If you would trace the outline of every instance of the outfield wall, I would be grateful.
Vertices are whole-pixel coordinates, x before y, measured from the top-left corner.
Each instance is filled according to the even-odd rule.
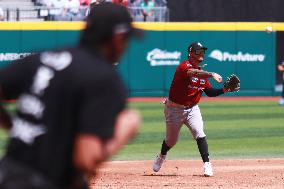
[[[279,95],[275,92],[276,40],[276,32],[265,32],[266,26],[271,26],[276,31],[284,31],[284,23],[135,23],[135,27],[145,29],[145,38],[142,40],[132,40],[129,49],[124,55],[118,68],[125,82],[129,89],[130,96],[166,96],[168,92],[175,69],[178,64],[187,57],[187,48],[189,44],[194,41],[201,41],[208,49],[204,63],[208,65],[204,68],[210,71],[214,71],[226,77],[232,73],[237,74],[241,80],[241,91],[236,95],[253,96],[268,96]],[[0,66],[5,66],[13,60],[25,56],[30,53],[47,49],[56,48],[73,45],[77,43],[80,33],[79,31],[84,27],[84,23],[80,22],[64,22],[18,23],[4,22],[0,24]],[[221,86],[212,81],[213,85],[217,87]]]

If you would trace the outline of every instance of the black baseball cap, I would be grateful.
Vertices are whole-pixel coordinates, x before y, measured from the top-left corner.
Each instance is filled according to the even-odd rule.
[[[200,49],[207,50],[207,47],[205,47],[199,42],[195,42],[191,44],[188,48],[188,52],[195,52],[197,50],[202,50]]]
[[[133,27],[132,21],[133,21],[131,16],[129,12],[125,7],[118,4],[113,3],[109,2],[103,2],[99,4],[92,7],[89,14],[86,18],[86,27],[82,33],[81,42],[86,43],[100,43],[106,40],[111,38],[114,34],[119,33],[124,33],[130,36],[141,37],[143,34],[142,30]]]

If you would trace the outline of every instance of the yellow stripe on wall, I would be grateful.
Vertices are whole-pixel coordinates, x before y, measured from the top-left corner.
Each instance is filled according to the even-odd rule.
[[[284,31],[284,23],[261,22],[173,22],[157,23],[158,22],[149,23],[137,22],[133,24],[138,28],[147,30],[162,31],[200,31],[204,30],[209,31],[257,31],[264,31],[268,26],[272,27],[274,31]]]
[[[84,28],[85,27],[85,23],[83,22],[62,22],[60,21],[56,22],[52,22],[46,21],[48,22],[0,22],[0,30],[80,30]]]
[[[284,23],[268,22],[134,22],[133,25],[138,28],[146,30],[161,31],[264,31],[268,26],[272,27],[274,31],[284,31]],[[48,22],[0,22],[0,30],[82,30],[85,26],[85,22],[52,22],[46,21]]]

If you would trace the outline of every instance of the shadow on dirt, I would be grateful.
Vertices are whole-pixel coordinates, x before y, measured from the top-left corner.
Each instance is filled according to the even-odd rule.
[[[181,175],[175,174],[155,174],[151,173],[153,174],[144,174],[141,176],[150,177],[176,177]]]
[[[191,176],[196,177],[206,177],[203,175],[194,174]]]

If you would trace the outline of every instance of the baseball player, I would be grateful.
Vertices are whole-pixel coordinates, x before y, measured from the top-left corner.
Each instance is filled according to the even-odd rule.
[[[278,68],[278,71],[283,72],[283,78],[282,89],[282,93],[281,98],[278,103],[280,105],[284,105],[284,60],[281,65],[280,63],[277,68]]]
[[[188,48],[188,59],[182,62],[176,69],[170,89],[168,98],[165,101],[165,106],[164,113],[166,125],[166,131],[165,138],[162,143],[161,151],[157,155],[153,164],[153,170],[158,173],[166,157],[167,153],[176,143],[178,139],[181,127],[184,123],[187,126],[196,142],[202,159],[204,163],[204,176],[212,176],[213,172],[211,164],[209,160],[209,152],[201,114],[198,104],[203,92],[210,97],[215,97],[230,91],[230,88],[225,87],[218,89],[212,88],[208,78],[212,78],[219,83],[222,83],[222,78],[218,73],[204,71],[200,65],[204,59],[205,51],[208,49],[198,42],[193,42]]]

